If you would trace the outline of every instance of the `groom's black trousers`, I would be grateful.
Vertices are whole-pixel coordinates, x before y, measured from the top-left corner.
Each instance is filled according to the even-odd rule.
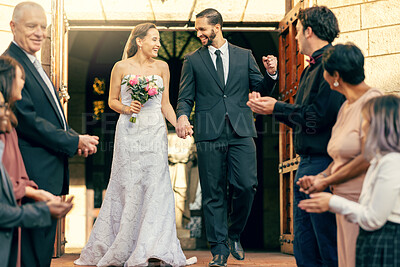
[[[227,245],[227,238],[238,240],[245,226],[250,213],[257,185],[256,158],[256,148],[252,137],[239,137],[234,131],[228,118],[226,118],[224,128],[220,137],[215,140],[197,142],[198,165],[202,192],[202,199],[207,239],[211,247],[211,251],[213,255],[222,254],[229,257],[229,249]],[[227,210],[227,181],[233,189],[231,205],[231,211],[228,219]]]

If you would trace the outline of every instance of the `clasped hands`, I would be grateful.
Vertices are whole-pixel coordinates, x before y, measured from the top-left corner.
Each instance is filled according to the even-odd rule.
[[[329,202],[332,195],[331,193],[323,192],[329,185],[326,181],[326,178],[321,174],[313,176],[304,176],[295,183],[300,187],[299,191],[306,194],[310,194],[310,199],[306,199],[299,202],[298,207],[306,212],[319,213],[325,212],[329,210]]]
[[[310,194],[324,191],[329,185],[326,181],[325,177],[319,174],[314,176],[308,175],[310,176],[304,176],[297,181],[296,184],[301,187],[300,188],[300,192],[302,192],[306,194]]]
[[[186,139],[187,136],[192,136],[193,134],[193,127],[190,123],[186,115],[183,115],[178,118],[176,129],[177,136],[184,139]]]
[[[86,134],[84,135],[79,135],[78,151],[78,155],[80,156],[87,157],[97,152],[97,145],[99,142],[99,137],[97,136],[93,136]]]
[[[73,206],[72,202],[73,198],[73,196],[69,198],[65,201],[59,196],[56,196],[49,192],[41,189],[35,189],[29,186],[26,187],[25,197],[31,198],[32,199],[36,201],[41,201],[46,202],[46,204],[49,209],[50,213],[53,218],[60,218],[64,216],[71,210]]]
[[[74,197],[72,196],[65,201],[62,201],[60,197],[60,199],[53,199],[46,202],[46,204],[49,209],[50,213],[53,218],[61,218],[63,217],[72,209],[73,205],[72,201]]]

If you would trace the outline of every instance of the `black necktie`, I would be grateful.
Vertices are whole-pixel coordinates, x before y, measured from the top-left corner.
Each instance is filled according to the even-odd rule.
[[[216,56],[216,63],[217,73],[220,80],[223,86],[225,85],[224,74],[223,64],[221,56],[221,52],[220,50],[216,50],[215,52]]]

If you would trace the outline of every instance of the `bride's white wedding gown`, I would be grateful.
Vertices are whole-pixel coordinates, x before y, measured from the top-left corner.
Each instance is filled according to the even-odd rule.
[[[179,242],[176,231],[174,198],[170,178],[168,163],[167,138],[165,120],[161,112],[161,93],[145,103],[137,117],[136,123],[129,122],[130,115],[121,114],[116,127],[114,151],[110,181],[98,216],[94,225],[88,242],[82,251],[79,259],[74,262],[78,265],[116,266],[147,266],[149,258],[156,258],[167,264],[174,266],[182,266],[192,263],[196,259],[190,258],[187,263]],[[131,102],[131,97],[125,85],[121,85],[121,100],[123,104],[129,106]],[[154,75],[155,82],[159,87],[163,86],[162,77]]]

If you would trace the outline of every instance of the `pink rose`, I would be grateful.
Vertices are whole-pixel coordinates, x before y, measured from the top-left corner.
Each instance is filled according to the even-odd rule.
[[[145,89],[147,92],[150,88],[157,87],[155,83],[153,82],[148,82],[148,83]]]
[[[138,77],[136,76],[132,78],[131,78],[129,82],[132,86],[135,85],[137,85],[139,81],[138,82]]]
[[[157,94],[158,92],[157,93],[157,88],[155,87],[153,87],[149,89],[148,92],[149,96],[153,96]]]

